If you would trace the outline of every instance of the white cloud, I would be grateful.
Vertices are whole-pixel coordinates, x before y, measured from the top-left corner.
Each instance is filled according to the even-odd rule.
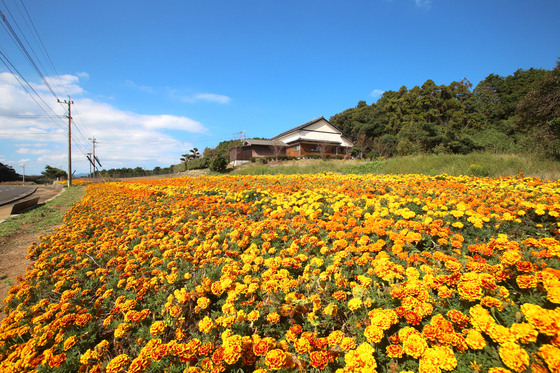
[[[431,6],[431,0],[415,0],[416,5],[419,7],[423,7],[427,9],[429,9]]]
[[[77,76],[80,78],[83,78],[85,80],[89,80],[89,74],[86,72],[77,72],[76,75]]]
[[[385,91],[377,89],[376,89],[370,93],[370,96],[375,97],[381,96]]]
[[[205,93],[200,93],[193,96],[194,100],[199,100],[203,101],[216,102],[223,104],[227,103],[231,101],[231,98],[228,97],[224,95]]]
[[[30,154],[35,155],[48,154],[50,151],[47,149],[33,149],[25,148],[21,148],[17,150],[16,149],[15,153],[22,154]]]
[[[142,86],[137,84],[132,81],[128,80],[125,81],[125,86],[135,89],[145,92],[150,93],[155,93],[156,91],[153,87],[147,86]]]
[[[78,125],[83,135],[73,130],[73,138],[80,146],[72,145],[72,162],[74,170],[81,172],[89,170],[89,164],[84,154],[90,151],[92,144],[86,140],[94,135],[98,143],[96,147],[96,153],[105,169],[127,167],[145,166],[151,168],[179,163],[179,156],[195,145],[173,136],[176,131],[187,133],[205,134],[209,131],[202,123],[187,117],[164,114],[156,115],[144,115],[132,112],[123,111],[107,103],[73,96],[72,98],[79,113]],[[1,158],[11,160],[18,159],[18,155],[24,154],[28,157],[25,161],[27,174],[39,174],[47,163],[58,168],[61,164],[65,169],[67,162],[66,118],[48,118],[32,99],[9,73],[0,73],[0,112],[5,115],[0,118],[0,140]],[[49,93],[42,95],[48,105],[60,116],[64,115],[64,110]],[[75,85],[75,91],[82,91],[77,76],[65,75],[60,77],[66,87]],[[15,164],[7,163],[14,167],[22,162]]]

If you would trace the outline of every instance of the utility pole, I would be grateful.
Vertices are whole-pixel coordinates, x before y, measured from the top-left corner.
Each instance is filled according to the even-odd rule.
[[[71,113],[71,104],[74,104],[69,95],[68,97],[68,101],[64,99],[64,102],[61,102],[59,98],[58,101],[60,103],[64,103],[68,105],[68,187],[72,187],[72,170],[71,149],[71,124],[72,120]]]
[[[92,141],[93,149],[93,158],[94,174],[94,179],[96,176],[96,168],[95,164],[96,160],[95,151],[95,144],[97,144],[98,143],[95,138],[95,136],[92,137],[94,138],[88,138],[88,140]]]

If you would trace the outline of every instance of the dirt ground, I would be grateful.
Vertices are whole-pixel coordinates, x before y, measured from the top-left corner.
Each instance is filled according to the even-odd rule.
[[[38,238],[39,235],[46,236],[54,233],[55,228],[59,227],[61,223],[33,233],[28,233],[32,227],[24,225],[16,232],[7,237],[0,237],[0,303],[0,321],[7,316],[4,311],[5,304],[3,302],[8,293],[10,287],[18,283],[17,277],[24,275],[28,266],[34,263],[26,259],[27,253],[27,248],[31,245],[40,241]],[[71,207],[52,207],[65,214]]]

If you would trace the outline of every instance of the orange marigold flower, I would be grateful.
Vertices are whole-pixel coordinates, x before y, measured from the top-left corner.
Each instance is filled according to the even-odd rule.
[[[275,370],[277,370],[282,369],[286,361],[286,354],[283,350],[277,349],[275,349],[270,351],[266,354],[265,361],[267,365],[268,369]]]
[[[272,346],[274,345],[274,342],[272,338],[265,338],[259,340],[253,344],[253,353],[258,356],[263,356],[267,354]]]
[[[333,347],[340,343],[344,337],[344,333],[342,331],[338,330],[331,332],[327,338],[329,346]]]
[[[65,342],[64,343],[63,347],[64,351],[66,351],[75,345],[76,341],[76,336],[72,336],[68,338],[67,338]]]
[[[92,315],[88,313],[84,313],[79,315],[78,315],[75,320],[75,324],[79,326],[84,326],[88,324],[91,320],[92,319]]]
[[[322,351],[314,351],[310,353],[310,361],[312,366],[316,368],[323,369],[328,365],[329,361],[329,353],[321,350]]]
[[[59,367],[64,363],[66,359],[66,355],[65,353],[61,353],[61,354],[51,356],[48,363],[51,368],[55,369]]]
[[[150,333],[153,337],[155,335],[162,334],[163,333],[166,327],[166,325],[164,321],[155,321],[150,327]]]
[[[398,344],[394,344],[387,346],[386,350],[387,354],[390,358],[402,358],[404,353],[404,350],[402,346]]]
[[[492,339],[493,341],[497,343],[502,344],[506,342],[513,342],[515,341],[515,337],[513,333],[511,332],[509,328],[503,326],[498,324],[495,324],[490,330],[488,334]]]
[[[347,295],[345,291],[341,290],[340,290],[333,293],[332,296],[339,301],[343,301],[347,299]]]
[[[277,312],[273,312],[267,316],[267,320],[271,323],[274,324],[280,321],[280,316]]]
[[[121,371],[126,365],[130,363],[131,360],[129,356],[125,354],[121,354],[112,359],[107,365],[106,368],[106,372],[109,373],[117,373]]]
[[[500,300],[493,297],[487,296],[482,299],[480,303],[481,305],[489,308],[494,307],[500,311],[504,310],[503,309],[503,302]]]
[[[509,370],[504,368],[498,367],[493,367],[495,368],[490,368],[488,371],[488,373],[513,373]]]
[[[521,275],[516,278],[516,281],[519,287],[523,289],[530,288],[536,288],[538,283],[537,279],[535,276],[531,275]]]

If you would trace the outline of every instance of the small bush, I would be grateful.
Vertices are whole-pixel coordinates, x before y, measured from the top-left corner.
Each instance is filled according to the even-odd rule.
[[[470,175],[480,177],[486,177],[489,175],[489,171],[484,166],[476,164],[471,164],[469,167],[469,171]]]

